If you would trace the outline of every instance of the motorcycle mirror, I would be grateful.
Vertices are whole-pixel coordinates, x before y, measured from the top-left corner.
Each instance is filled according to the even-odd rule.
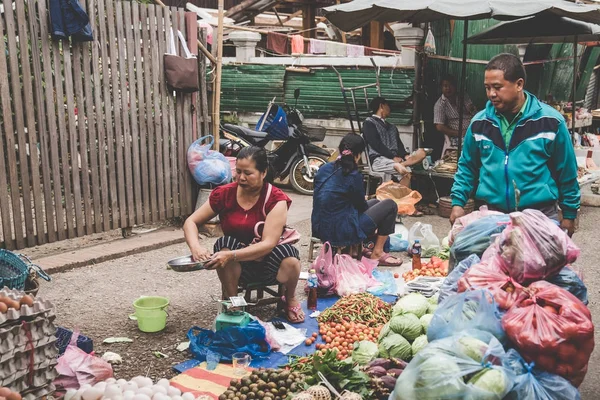
[[[294,98],[297,100],[299,98],[300,94],[300,89],[298,88],[294,90]]]

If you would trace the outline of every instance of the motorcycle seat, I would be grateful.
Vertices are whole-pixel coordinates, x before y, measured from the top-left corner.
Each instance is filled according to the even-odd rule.
[[[238,135],[250,137],[262,139],[266,137],[269,134],[266,132],[261,132],[257,131],[241,126],[230,124],[224,124],[223,127],[227,130]]]

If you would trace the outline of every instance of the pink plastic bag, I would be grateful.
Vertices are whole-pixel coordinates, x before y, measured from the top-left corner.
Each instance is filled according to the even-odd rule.
[[[344,296],[353,294],[366,292],[368,288],[380,285],[380,283],[371,276],[374,269],[378,264],[376,260],[372,260],[364,257],[359,261],[346,254],[335,255],[333,266],[335,271],[335,280],[336,284],[335,289],[339,296]]]
[[[564,231],[553,221],[537,210],[528,210],[521,212],[515,212],[510,214],[511,221],[506,229],[502,233],[499,240],[499,253],[507,265],[507,271],[513,279],[520,283],[526,284],[556,275],[565,265],[574,263],[580,254],[579,249]]]
[[[98,357],[88,354],[77,347],[77,339],[80,333],[75,331],[63,355],[58,359],[58,363],[56,369],[59,375],[53,383],[58,387],[66,389],[79,389],[81,385],[88,384],[93,385],[109,378],[113,377],[113,370],[110,364]]]
[[[474,211],[462,217],[457,219],[452,227],[450,232],[448,236],[448,241],[450,246],[452,245],[455,237],[467,226],[473,222],[477,220],[486,216],[493,215],[501,215],[501,212],[493,211],[488,210],[487,206],[481,206],[478,211]]]
[[[312,264],[310,268],[314,269],[318,278],[318,292],[319,296],[330,296],[335,294],[336,279],[335,272],[333,268],[333,251],[329,242],[325,242],[323,245],[319,254]],[[308,292],[308,287],[306,286],[304,291]]]

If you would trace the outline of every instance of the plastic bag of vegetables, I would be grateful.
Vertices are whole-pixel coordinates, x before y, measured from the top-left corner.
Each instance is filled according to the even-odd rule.
[[[527,362],[533,361],[541,369],[561,376],[567,379],[576,387],[580,385],[585,376],[589,359],[594,347],[594,327],[589,309],[579,300],[569,292],[545,281],[538,281],[529,286],[527,290],[530,297],[522,301],[510,309],[503,317],[502,323],[508,337]]]
[[[491,215],[478,219],[470,224],[456,236],[453,244],[450,250],[450,258],[449,269],[450,271],[459,263],[471,255],[475,254],[481,257],[491,244],[491,236],[499,233],[503,231],[509,221],[509,216],[504,214],[498,215]]]
[[[452,245],[457,235],[470,224],[484,217],[492,215],[502,215],[502,213],[497,211],[490,211],[487,206],[481,206],[479,210],[474,211],[462,217],[457,219],[453,225],[451,230],[448,236],[448,241],[449,245]]]
[[[548,278],[558,273],[565,265],[575,262],[580,253],[579,249],[565,232],[552,220],[539,211],[529,209],[522,212],[515,212],[510,214],[510,224],[502,233],[500,238],[499,247],[502,257],[506,262],[509,274],[519,283],[528,283]]]
[[[448,297],[446,301],[440,305],[434,314],[427,331],[427,337],[430,342],[436,340],[451,336],[463,330],[476,329],[488,332],[495,336],[498,340],[502,342],[506,339],[501,320],[502,316],[491,293],[486,290],[472,290],[466,292]]]
[[[514,386],[505,398],[507,400],[580,400],[581,398],[578,390],[565,379],[557,375],[542,371],[534,367],[534,363],[526,363],[516,350],[510,349],[507,353],[503,361],[503,365],[514,372],[515,376],[515,382]]]
[[[457,335],[432,342],[422,349],[408,365],[398,379],[391,400],[431,400],[460,399],[494,399],[501,400],[513,386],[514,376],[512,371],[502,366],[502,360],[505,355],[502,345],[489,333],[477,331],[464,331]]]
[[[566,266],[556,275],[545,280],[568,291],[575,296],[580,300],[587,306],[588,302],[587,289],[582,280],[579,276],[573,269],[568,266]]]
[[[459,280],[458,285],[458,292],[461,293],[471,289],[486,289],[491,292],[500,310],[507,310],[515,303],[525,298],[523,291],[523,287],[513,279],[505,272],[503,260],[498,255],[496,257],[481,263],[473,266],[467,270]]]
[[[459,263],[448,275],[442,284],[439,291],[438,304],[441,304],[445,298],[458,292],[458,281],[469,268],[474,265],[480,263],[480,258],[474,254]]]

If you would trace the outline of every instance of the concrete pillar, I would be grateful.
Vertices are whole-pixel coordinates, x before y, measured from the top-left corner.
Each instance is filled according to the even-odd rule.
[[[419,27],[415,27],[410,24],[394,24],[392,27],[397,46],[401,50],[403,65],[411,66],[415,66],[415,57],[416,53],[414,47],[417,46],[422,46],[425,33],[423,29]]]
[[[261,36],[259,33],[246,31],[234,31],[229,34],[229,38],[233,43],[236,48],[236,60],[243,63],[251,61],[249,60],[255,57],[257,43],[261,40]]]

